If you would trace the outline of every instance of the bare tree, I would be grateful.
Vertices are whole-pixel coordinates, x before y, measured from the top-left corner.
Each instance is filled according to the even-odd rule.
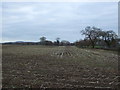
[[[85,35],[85,38],[89,40],[90,40],[92,47],[94,48],[98,39],[100,38],[100,34],[98,33],[102,30],[96,27],[92,27],[88,26],[83,30],[81,31],[82,35]]]
[[[40,40],[41,44],[45,44],[46,39],[47,38],[43,36],[43,37],[40,38]]]
[[[117,37],[116,33],[114,31],[110,30],[108,31],[102,31],[102,38],[106,44],[110,49],[111,45],[114,45],[116,41]]]
[[[57,45],[59,45],[60,41],[59,42],[60,38],[58,37],[57,36],[56,41]]]
[[[70,42],[66,40],[62,40],[61,43],[61,45],[70,45]]]

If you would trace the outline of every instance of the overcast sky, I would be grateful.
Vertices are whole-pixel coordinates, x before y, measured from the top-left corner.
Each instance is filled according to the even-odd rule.
[[[77,2],[67,3],[62,2],[56,3],[47,3],[37,2],[33,3],[23,2],[19,3],[7,2],[6,3],[4,2],[2,6],[3,21],[2,23],[3,29],[2,34],[3,42],[8,41],[39,41],[39,38],[43,36],[44,36],[49,40],[55,41],[56,38],[60,36],[61,40],[68,40],[71,42],[73,42],[77,40],[82,39],[85,37],[81,35],[80,31],[84,29],[87,26],[95,26],[100,28],[104,30],[112,30],[118,33],[118,3],[116,2],[87,2],[83,2],[75,3]]]

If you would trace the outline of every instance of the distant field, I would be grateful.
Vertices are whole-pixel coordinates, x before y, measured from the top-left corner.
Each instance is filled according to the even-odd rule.
[[[2,62],[3,76],[3,80],[2,85],[3,83],[3,88],[22,88],[26,87],[35,88],[72,88],[77,87],[75,88],[86,87],[110,87],[114,88],[117,84],[118,74],[117,67],[118,69],[118,57],[117,52],[107,51],[108,50],[92,49],[81,49],[74,46],[50,46],[30,45],[3,45],[2,48]]]

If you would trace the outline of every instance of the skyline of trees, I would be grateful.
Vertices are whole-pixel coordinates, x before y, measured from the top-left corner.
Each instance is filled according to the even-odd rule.
[[[116,40],[118,36],[117,35],[114,31],[110,30],[106,31],[104,31],[101,29],[93,26],[93,27],[88,26],[83,30],[81,31],[82,35],[85,35],[85,38],[83,38],[89,40],[92,47],[94,48],[97,43],[100,43],[98,44],[103,43],[104,44],[105,43],[107,47],[109,47],[110,49],[111,45],[116,44]]]
[[[103,47],[109,47],[107,48],[116,47],[119,43],[120,45],[120,39],[118,39],[118,37],[116,33],[112,30],[103,30],[100,28],[98,28],[94,26],[90,27],[92,26],[88,26],[86,27],[82,30],[81,30],[80,34],[86,37],[83,38],[85,39],[80,39],[76,41],[75,40],[72,44],[71,42],[67,40],[63,40],[59,37],[55,38],[55,39],[54,41],[48,40],[47,41],[47,37],[43,36],[42,35],[39,39],[40,41],[35,43],[31,42],[15,42],[18,44],[22,43],[23,45],[23,43],[28,45],[30,44],[45,45],[53,45],[57,46],[70,45],[75,45],[81,47],[90,47],[95,48],[96,46]],[[72,40],[72,37],[71,38]]]
[[[102,46],[110,48],[111,47],[115,47],[118,43],[117,39],[118,37],[116,33],[114,31],[110,30],[107,31],[106,29],[106,31],[101,29],[102,28],[98,28],[94,26],[93,27],[89,26],[88,26],[80,32],[80,34],[85,36],[83,40],[75,41],[74,44],[78,46],[88,46],[86,47],[92,46],[93,49],[95,46]],[[54,44],[52,45],[58,45],[56,46],[63,45],[71,45],[69,41],[65,40],[61,40],[61,42],[59,37],[58,37],[54,40],[57,40],[53,42],[51,41],[46,40],[46,36],[45,38],[44,36],[40,38],[40,42],[45,45],[44,41],[45,42],[50,42]]]

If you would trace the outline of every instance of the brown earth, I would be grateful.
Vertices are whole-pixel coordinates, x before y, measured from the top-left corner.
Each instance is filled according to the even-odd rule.
[[[118,56],[116,52],[103,50],[89,49],[82,49],[72,46],[49,46],[29,45],[3,45],[2,48],[2,71],[3,77],[2,82],[3,88],[23,88],[27,87],[34,88],[71,88],[92,87],[99,87],[103,88],[106,87],[111,88],[115,88],[118,84],[118,69],[117,71],[118,63]]]

